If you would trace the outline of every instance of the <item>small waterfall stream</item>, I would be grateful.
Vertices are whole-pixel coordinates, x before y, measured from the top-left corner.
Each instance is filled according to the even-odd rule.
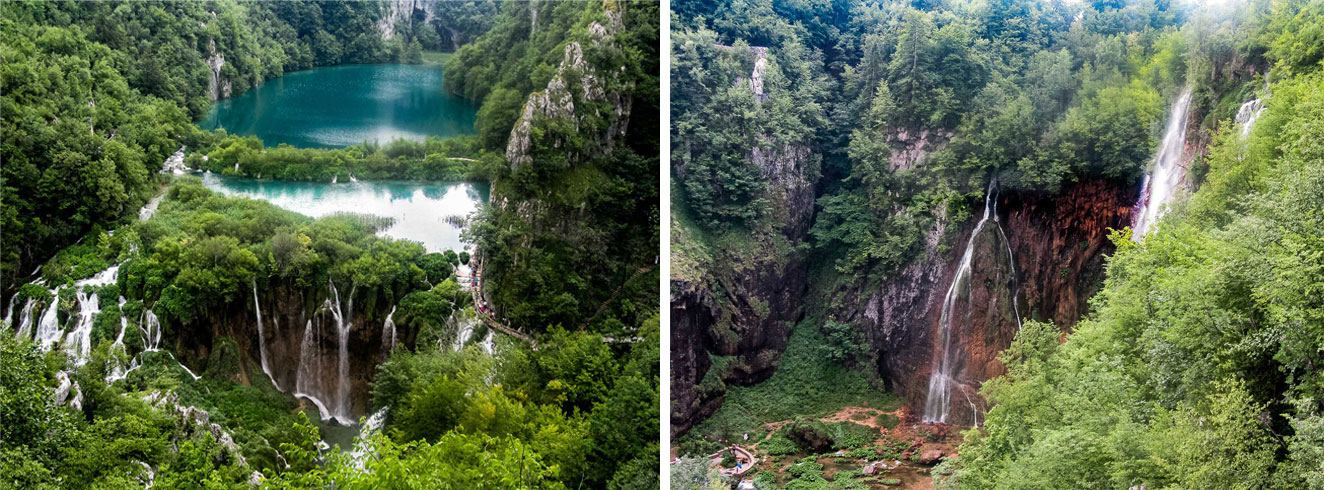
[[[1263,113],[1264,107],[1262,99],[1258,98],[1247,102],[1240,106],[1235,122],[1241,126],[1241,137],[1246,138],[1252,129],[1255,122]]]
[[[251,283],[252,288],[258,329],[260,365],[263,373],[267,375],[273,386],[279,391],[281,391],[280,386],[274,378],[268,365],[265,335],[261,310],[255,279]]]
[[[34,338],[38,344],[40,349],[47,352],[53,345],[59,341],[63,334],[63,332],[58,323],[58,313],[59,293],[63,286],[57,286],[53,291],[52,299],[47,308],[38,321],[37,327]]]
[[[32,298],[28,298],[20,313],[21,318],[19,321],[19,325],[16,336],[19,338],[27,338],[31,336],[33,324],[32,317],[32,311],[36,301]]]
[[[971,233],[952,281],[945,295],[940,315],[937,345],[941,347],[940,354],[934,357],[934,365],[929,379],[923,419],[924,423],[946,423],[950,409],[953,386],[959,384],[954,378],[962,360],[956,358],[957,353],[953,346],[957,331],[953,321],[953,312],[960,301],[966,304],[965,324],[969,325],[973,311],[969,304],[972,298],[970,284],[977,239],[991,218],[1005,246],[1013,277],[1016,273],[1014,255],[997,213],[996,202],[997,182],[994,178],[986,192],[984,214]],[[1017,281],[1013,279],[1011,292],[1014,315],[1019,329],[1021,323],[1017,297]],[[973,412],[973,425],[978,426],[978,407],[969,393],[969,387],[961,388]]]
[[[106,378],[106,383],[112,383],[121,379],[127,376],[128,371],[122,359],[127,356],[127,348],[123,340],[128,327],[127,319],[121,313],[120,318],[120,327],[115,340],[108,350],[109,359],[107,360],[108,366]],[[127,301],[122,295],[118,300],[118,305],[122,308]]]
[[[1161,144],[1156,155],[1152,170],[1145,177],[1140,196],[1135,206],[1132,239],[1139,242],[1162,216],[1185,176],[1186,171],[1181,161],[1184,150],[1191,98],[1191,90],[1189,86],[1182,91],[1173,105]]]
[[[388,314],[383,324],[382,343],[382,351],[384,356],[388,355],[395,347],[397,343],[397,336],[395,324],[393,320],[393,316],[396,310],[396,306],[392,306],[392,308]]]

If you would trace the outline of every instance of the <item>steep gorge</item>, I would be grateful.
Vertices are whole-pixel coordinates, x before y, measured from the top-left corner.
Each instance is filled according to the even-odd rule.
[[[981,217],[976,207],[967,221],[955,224],[941,216],[925,234],[922,251],[897,272],[841,278],[815,309],[826,318],[851,325],[870,349],[871,368],[884,387],[905,399],[914,421],[920,422],[944,345],[943,313],[949,290],[962,289],[948,308],[951,328],[950,394],[941,401],[943,416],[931,420],[966,426],[978,424],[987,406],[977,393],[982,382],[1006,371],[996,357],[1012,342],[1022,319],[1050,321],[1066,332],[1087,313],[1089,300],[1103,285],[1105,259],[1114,249],[1109,233],[1133,225],[1142,182],[1136,179],[1092,177],[1064,185],[1057,193],[992,189],[991,220],[972,238]],[[824,183],[804,179],[805,157],[814,154],[809,147],[768,152],[756,146],[746,158],[763,171],[775,235],[757,229],[743,247],[695,246],[706,237],[687,220],[673,221],[673,265],[671,305],[673,324],[673,435],[680,435],[721,408],[727,385],[754,385],[769,378],[776,370],[792,327],[804,316],[811,269],[831,264],[807,264],[803,250],[813,218],[815,189]],[[904,138],[893,138],[893,155],[907,168],[924,167],[927,154],[941,147],[941,141],[913,144]],[[1203,150],[1199,137],[1182,138],[1160,168],[1188,168]],[[1164,140],[1178,140],[1172,133],[1199,135],[1202,115],[1177,112],[1168,115],[1173,121]],[[971,248],[970,272],[958,287],[953,285],[967,242]],[[1191,185],[1184,175],[1163,191],[1169,195]],[[683,158],[672,172],[684,176]],[[1185,108],[1182,96],[1173,108]]]

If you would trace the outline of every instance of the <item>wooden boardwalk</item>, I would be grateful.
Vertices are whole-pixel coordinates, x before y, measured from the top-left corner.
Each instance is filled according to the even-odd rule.
[[[470,290],[476,315],[486,325],[500,332],[528,343],[536,349],[537,341],[533,337],[509,327],[494,318],[483,306],[487,304],[480,289],[486,283],[482,279],[482,265],[475,257],[471,257],[471,264],[477,265],[473,268],[474,274],[470,280]]]

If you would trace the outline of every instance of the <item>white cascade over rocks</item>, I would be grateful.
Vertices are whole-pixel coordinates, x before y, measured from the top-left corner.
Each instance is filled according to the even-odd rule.
[[[1191,98],[1191,87],[1186,87],[1173,104],[1162,142],[1156,154],[1152,169],[1146,174],[1140,196],[1135,206],[1132,240],[1139,241],[1154,228],[1175,195],[1186,175],[1186,169],[1181,161],[1184,152]]]

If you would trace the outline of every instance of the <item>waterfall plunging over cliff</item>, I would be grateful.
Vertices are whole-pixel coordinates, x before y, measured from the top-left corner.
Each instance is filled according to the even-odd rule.
[[[315,337],[320,331],[320,324],[315,331],[313,322],[310,318],[306,324],[300,351],[300,357],[296,381],[295,396],[307,399],[318,408],[320,417],[324,420],[332,419],[331,415],[324,402],[313,393],[324,395],[325,391],[319,375],[322,370],[321,358]]]
[[[304,398],[316,405],[323,420],[335,420],[344,425],[354,425],[356,421],[351,414],[348,343],[352,326],[353,302],[356,286],[352,286],[346,306],[343,310],[338,291],[333,282],[328,281],[331,296],[324,301],[321,312],[329,313],[336,326],[337,359],[335,385],[327,386],[323,376],[325,369],[319,340],[322,336],[321,321],[308,320],[301,345],[295,396]]]
[[[263,373],[267,375],[273,386],[279,391],[282,390],[273,376],[268,366],[265,334],[263,324],[263,320],[261,310],[255,279],[251,283],[253,291],[254,305],[257,321],[259,344],[260,365]]]
[[[62,287],[58,285],[53,291],[52,298],[47,308],[38,321],[37,327],[34,338],[41,350],[45,351],[50,349],[61,337],[63,332],[58,323],[58,313],[59,293]]]
[[[1135,208],[1132,239],[1139,242],[1161,217],[1184,178],[1186,170],[1181,161],[1184,150],[1191,98],[1191,90],[1189,86],[1182,91],[1173,105],[1167,125],[1151,171],[1145,176],[1141,194]]]
[[[382,344],[382,351],[384,356],[389,354],[394,348],[397,342],[397,337],[395,324],[393,320],[393,316],[396,310],[394,305],[386,317],[383,325]]]
[[[998,184],[994,179],[986,192],[984,214],[971,233],[955,274],[944,298],[938,324],[937,350],[929,380],[923,419],[926,423],[946,423],[950,410],[953,387],[961,388],[973,412],[973,425],[978,426],[978,407],[970,393],[973,388],[956,381],[955,376],[964,363],[958,356],[960,349],[953,345],[957,333],[957,327],[968,325],[973,313],[971,291],[971,280],[977,239],[991,218],[1005,246],[1013,276],[1011,292],[1013,311],[1019,329],[1020,321],[1016,294],[1015,265],[1014,256],[997,212],[995,192]],[[960,302],[966,305],[963,324],[954,326],[955,311]]]

